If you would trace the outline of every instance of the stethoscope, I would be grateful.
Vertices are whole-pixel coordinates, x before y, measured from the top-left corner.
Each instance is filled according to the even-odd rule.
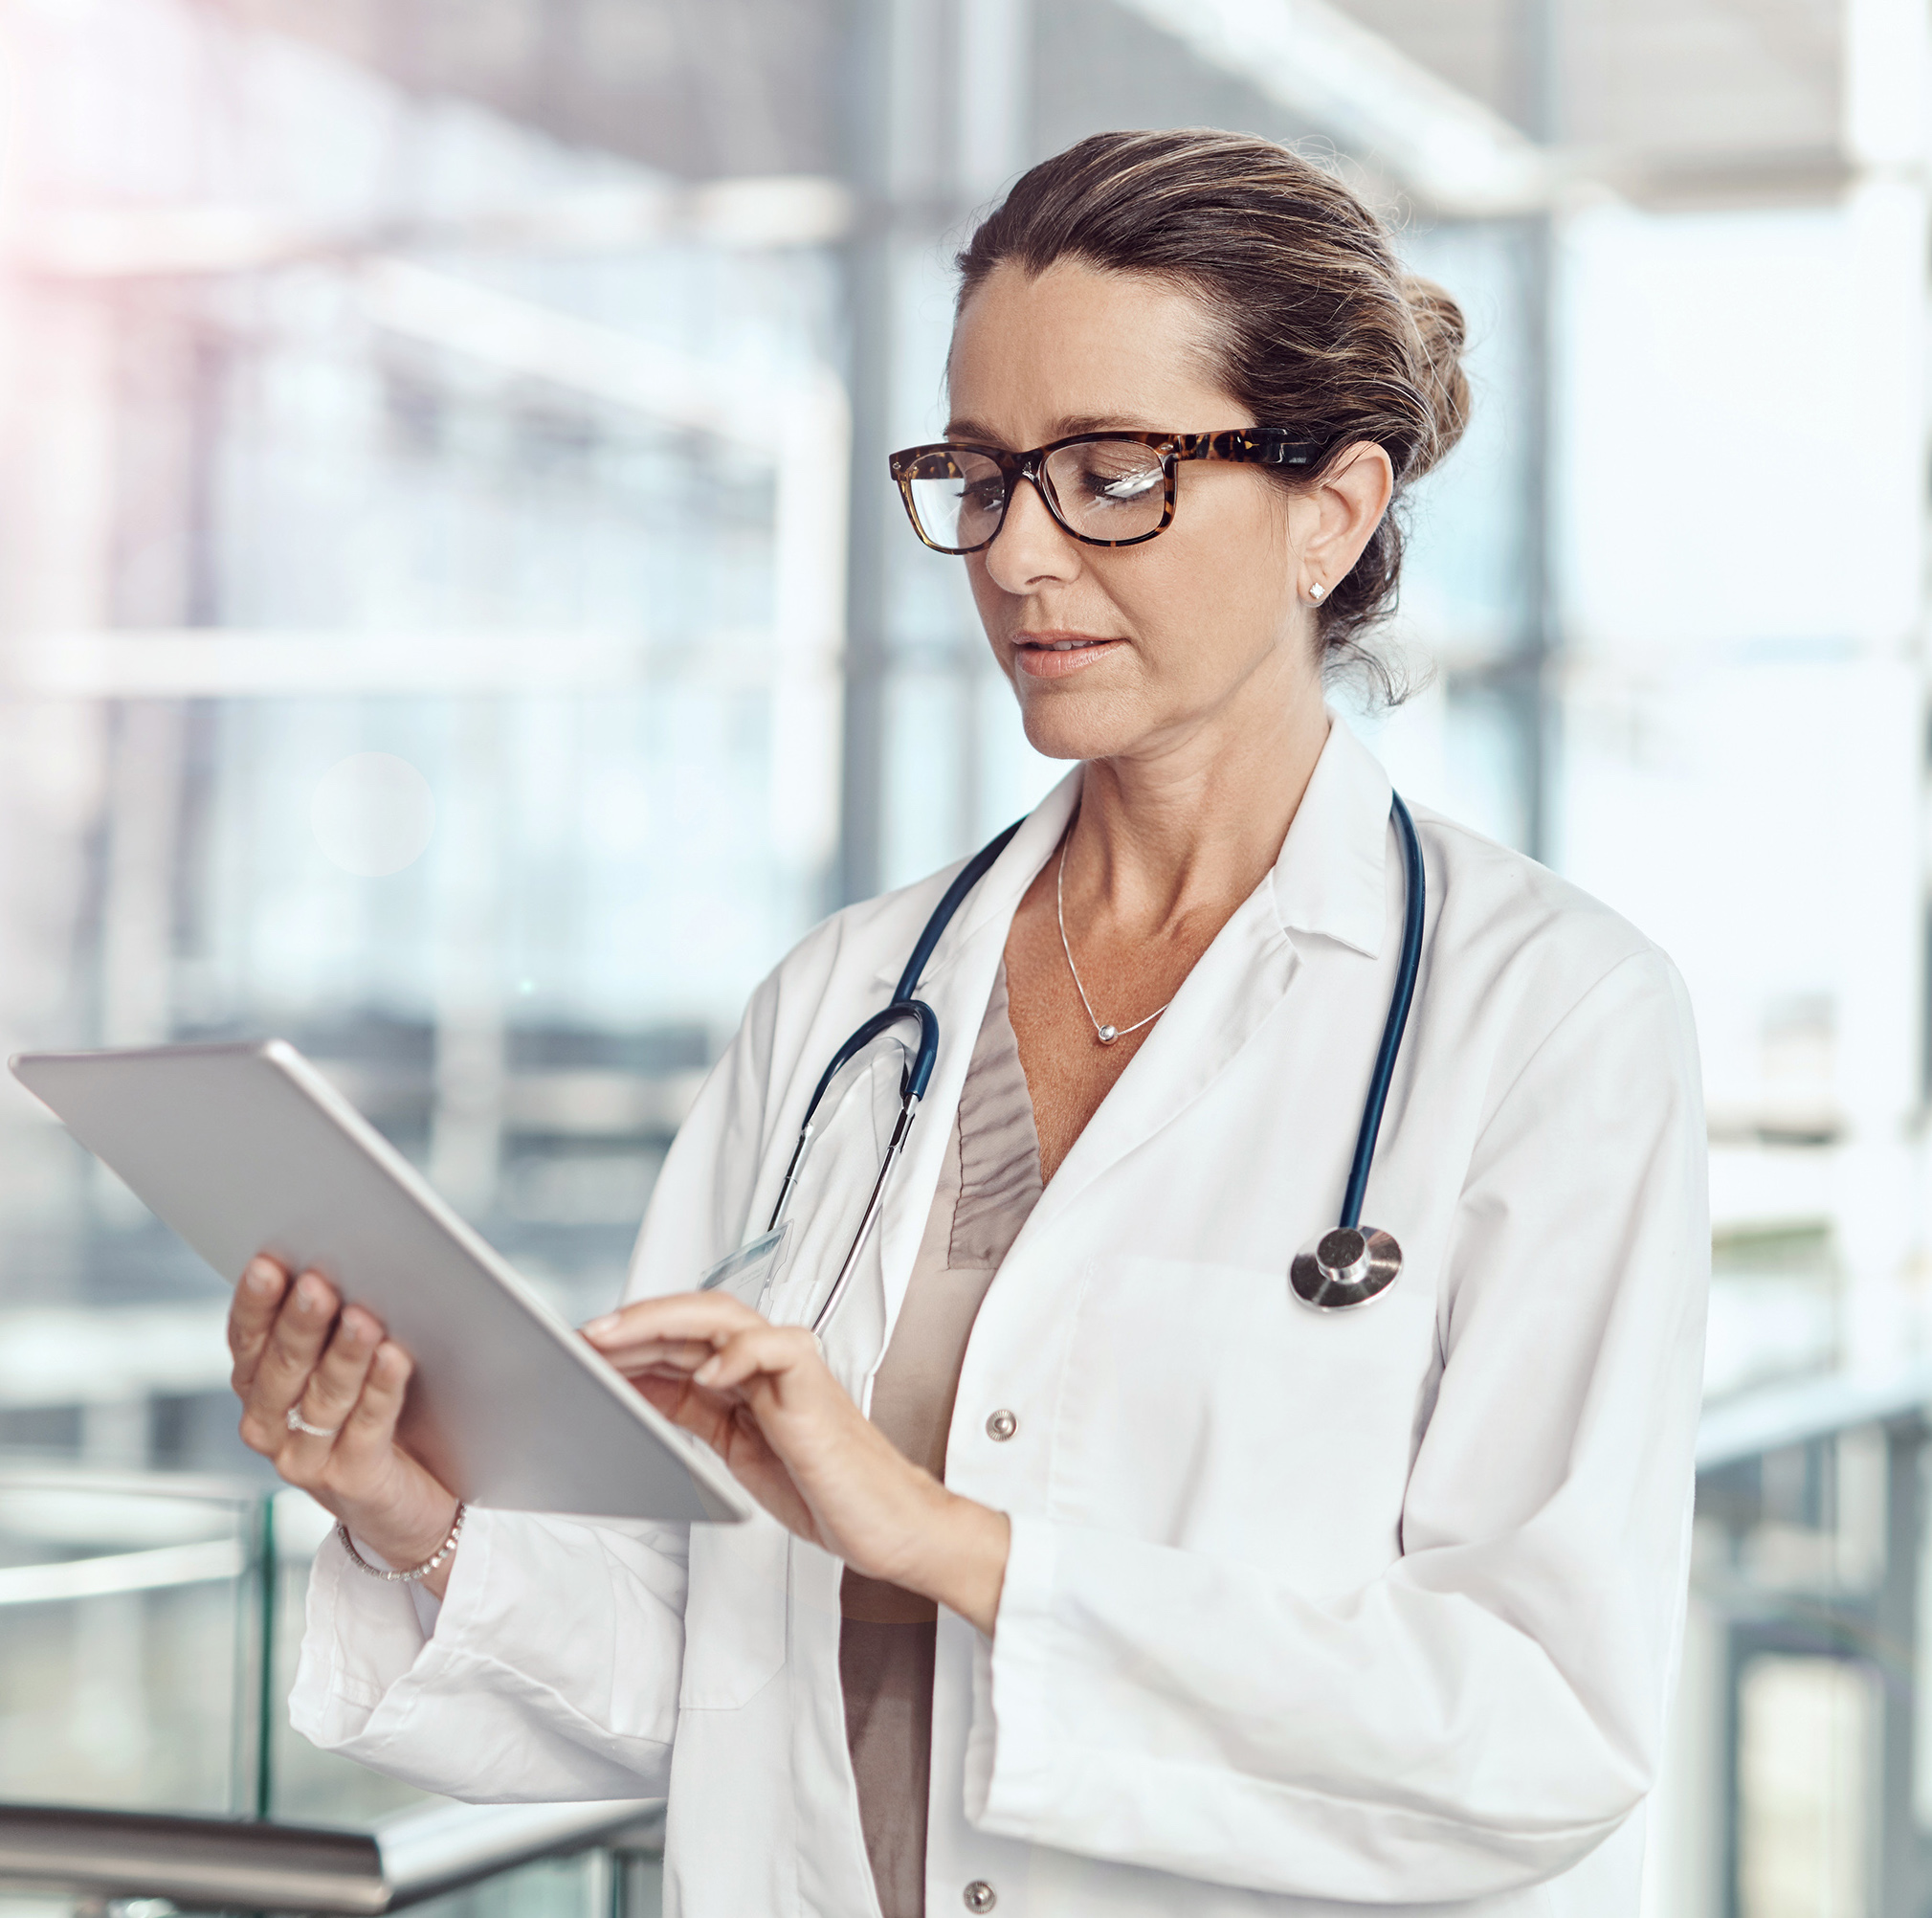
[[[1424,929],[1425,881],[1420,847],[1411,816],[1400,796],[1392,793],[1390,813],[1402,846],[1406,878],[1404,929],[1396,977],[1365,1104],[1338,1224],[1314,1237],[1290,1261],[1289,1283],[1294,1296],[1311,1308],[1341,1309],[1362,1305],[1388,1289],[1402,1269],[1402,1252],[1392,1234],[1359,1223],[1385,1106],[1416,986]],[[941,1028],[935,1012],[916,996],[922,970],[963,903],[1024,823],[1016,820],[968,860],[948,887],[919,936],[888,1005],[866,1020],[835,1052],[813,1090],[766,1235],[777,1234],[797,1185],[820,1104],[840,1070],[886,1032],[906,1023],[917,1028],[917,1041],[901,1076],[899,1110],[853,1242],[824,1301],[810,1324],[814,1334],[823,1330],[846,1293],[879,1215],[891,1172],[900,1156],[937,1060]]]

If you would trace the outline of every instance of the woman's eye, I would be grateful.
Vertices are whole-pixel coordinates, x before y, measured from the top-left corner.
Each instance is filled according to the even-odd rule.
[[[1091,500],[1103,503],[1125,503],[1137,501],[1161,483],[1160,468],[1138,468],[1125,472],[1101,470],[1089,468],[1082,475],[1082,487]]]

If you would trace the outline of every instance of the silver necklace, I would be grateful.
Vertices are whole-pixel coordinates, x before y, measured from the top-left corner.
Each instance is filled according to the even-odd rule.
[[[1073,981],[1100,1045],[1110,1045],[1119,1037],[1137,1031],[1153,1022],[1171,1005],[1172,1000],[1136,1023],[1123,1029],[1100,1022],[1094,1013],[1075,964],[1064,922],[1063,896],[1064,866],[1071,836],[1070,832],[1062,843],[1056,874],[1056,914],[1061,941]]]

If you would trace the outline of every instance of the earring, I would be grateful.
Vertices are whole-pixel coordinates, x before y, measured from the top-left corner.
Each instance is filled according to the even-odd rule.
[[[1319,583],[1315,583],[1308,588],[1308,598],[1311,604],[1319,605],[1323,596],[1326,590],[1324,586]]]

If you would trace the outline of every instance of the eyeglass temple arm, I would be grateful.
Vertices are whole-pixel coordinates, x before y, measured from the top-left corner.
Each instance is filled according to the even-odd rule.
[[[1287,428],[1255,428],[1238,430],[1231,435],[1207,435],[1208,445],[1211,450],[1214,441],[1232,438],[1243,445],[1254,463],[1277,466],[1308,467],[1317,464],[1325,450],[1326,442],[1307,438]]]

